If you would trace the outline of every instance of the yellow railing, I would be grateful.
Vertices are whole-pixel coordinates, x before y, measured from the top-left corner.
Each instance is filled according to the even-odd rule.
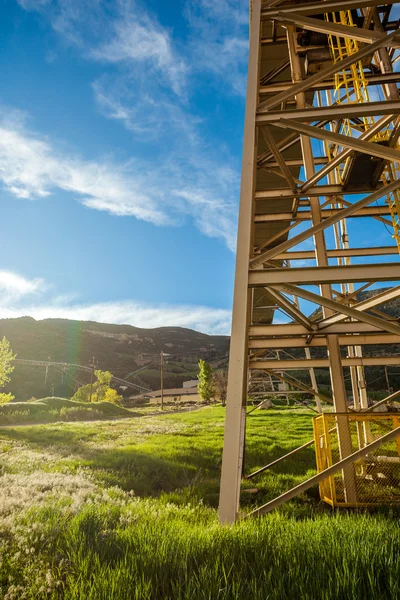
[[[356,461],[352,467],[350,475],[355,493],[355,502],[348,502],[345,495],[342,472],[327,478],[320,485],[320,498],[334,507],[341,507],[400,504],[400,442],[398,437],[397,440],[387,442],[361,460]],[[318,472],[322,471],[391,431],[400,425],[400,414],[394,413],[373,414],[353,413],[326,413],[313,419],[317,467]],[[338,429],[340,432],[341,445],[339,445]]]

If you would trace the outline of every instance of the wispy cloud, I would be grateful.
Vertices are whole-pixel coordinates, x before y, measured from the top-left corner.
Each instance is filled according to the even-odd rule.
[[[0,271],[0,290],[2,294],[0,305],[0,318],[14,318],[20,316],[31,316],[38,320],[50,318],[63,318],[77,320],[88,320],[106,323],[127,324],[143,328],[150,328],[170,326],[191,328],[205,333],[229,335],[230,331],[231,312],[229,310],[195,305],[146,304],[129,300],[103,303],[85,304],[77,302],[73,297],[49,297],[48,292],[49,288],[42,279],[27,279],[14,273],[6,271]],[[34,293],[37,300],[33,304],[28,298]]]
[[[0,144],[4,165],[2,179],[7,188],[17,196],[31,198],[48,195],[58,189],[72,192],[87,207],[122,216],[131,216],[160,225],[185,223],[190,218],[204,235],[223,239],[231,251],[235,248],[239,176],[226,148],[206,139],[207,124],[197,115],[189,92],[196,90],[198,71],[204,69],[213,75],[218,85],[224,77],[238,91],[244,87],[242,63],[246,56],[247,8],[244,0],[235,0],[187,2],[188,38],[184,54],[180,51],[170,31],[161,25],[140,0],[120,0],[110,3],[99,0],[55,0],[47,2],[38,0],[17,0],[24,8],[41,12],[63,39],[77,48],[84,58],[104,65],[104,71],[91,85],[98,110],[106,117],[121,123],[132,135],[135,142],[152,149],[152,160],[145,161],[138,148],[126,164],[115,164],[107,160],[85,160],[55,151],[55,143],[17,129],[8,130]]]
[[[95,59],[110,63],[121,63],[129,68],[134,68],[137,63],[143,63],[145,67],[158,72],[158,76],[168,83],[176,94],[181,94],[185,84],[186,75],[188,70],[184,60],[174,51],[169,33],[145,13],[128,11],[125,7],[122,18],[115,20],[112,34],[110,39],[91,51],[90,56]],[[148,78],[151,73],[147,73]]]
[[[0,291],[2,303],[9,304],[13,302],[18,301],[28,296],[44,292],[46,288],[45,282],[41,278],[33,279],[28,279],[18,274],[8,271],[0,270]]]
[[[105,211],[118,215],[127,215],[159,225],[169,223],[169,218],[157,206],[151,195],[144,192],[144,181],[139,168],[135,169],[133,164],[119,165],[96,161],[88,161],[76,156],[63,155],[49,141],[30,133],[25,127],[23,121],[0,119],[0,179],[9,192],[20,198],[33,199],[50,195],[57,189],[73,193],[87,207]]]
[[[194,223],[206,236],[222,238],[231,250],[234,246],[235,230],[235,206],[232,195],[237,186],[235,174],[228,169],[220,170],[214,167],[213,176],[208,176],[212,164],[204,160],[193,162],[191,158],[179,163],[159,160],[156,171],[153,164],[133,159],[122,165],[108,160],[89,160],[58,151],[54,143],[29,131],[19,113],[10,120],[0,116],[0,180],[9,192],[18,198],[31,199],[49,196],[60,190],[70,193],[88,208],[107,212],[119,216],[130,216],[159,225],[180,225],[187,218],[193,219]],[[190,184],[185,176],[189,168],[191,173]]]
[[[220,85],[221,80],[229,84],[229,94],[232,90],[243,96],[245,92],[248,43],[248,0],[221,0],[217,3],[213,0],[186,0],[186,14],[190,30],[189,36],[191,52],[193,56],[193,69],[200,71],[207,71],[214,75],[216,84]]]
[[[54,30],[64,38],[68,43],[78,47],[86,59],[115,65],[129,74],[137,75],[139,71],[145,72],[148,78],[155,77],[179,95],[183,92],[189,68],[184,58],[175,48],[171,33],[159,23],[155,15],[151,14],[140,0],[116,0],[110,3],[102,0],[37,0],[17,0],[23,8],[43,13],[49,20]]]

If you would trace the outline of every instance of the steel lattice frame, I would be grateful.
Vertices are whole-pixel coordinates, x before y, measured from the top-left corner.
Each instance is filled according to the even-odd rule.
[[[272,372],[307,368],[313,376],[313,367],[329,367],[335,412],[348,411],[343,368],[350,367],[355,406],[362,410],[368,406],[363,369],[364,365],[400,365],[399,356],[362,358],[362,345],[400,343],[400,328],[397,322],[377,310],[377,306],[400,296],[400,286],[393,287],[400,279],[399,261],[384,262],[386,256],[398,256],[398,249],[388,232],[385,246],[349,247],[346,219],[374,219],[392,226],[390,205],[375,202],[398,191],[400,180],[360,181],[353,189],[333,177],[334,170],[361,155],[376,157],[386,165],[400,163],[400,152],[398,148],[400,104],[397,83],[400,79],[393,66],[400,43],[398,24],[390,20],[390,8],[400,2],[312,0],[251,0],[250,43],[234,300],[225,432],[220,495],[220,520],[225,523],[234,522],[238,515],[244,448],[248,379],[252,370]],[[358,52],[336,61],[328,59],[314,71],[303,61],[308,52],[299,43],[299,35],[304,31],[359,42]],[[379,87],[382,96],[379,100],[346,104],[320,101],[334,88],[336,74],[351,69],[355,63],[361,66],[366,83]],[[363,302],[356,301],[355,292],[376,282],[385,282],[393,288]],[[295,347],[303,349],[304,359],[276,359],[276,350]],[[304,299],[321,306],[320,317],[312,322],[300,308]],[[368,118],[371,126],[355,135],[343,135],[342,125],[346,118],[355,128]],[[358,17],[356,26],[337,24],[335,15],[344,8]],[[284,324],[273,324],[275,309],[283,310],[293,320]],[[352,500],[351,468],[343,474],[348,498]],[[309,352],[314,347],[326,347],[326,358],[314,359]],[[388,144],[377,143],[379,133],[390,127],[390,140]],[[345,427],[339,432],[344,460],[347,432]],[[313,239],[315,248],[298,248],[299,244]],[[325,151],[321,152],[314,139],[323,140]],[[363,257],[362,264],[351,264],[352,257]],[[347,358],[342,357],[341,346],[347,347]]]

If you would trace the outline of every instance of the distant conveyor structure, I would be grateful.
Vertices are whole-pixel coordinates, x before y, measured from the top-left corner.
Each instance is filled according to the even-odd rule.
[[[250,42],[233,315],[219,515],[222,523],[232,523],[238,518],[246,431],[247,391],[252,372],[264,372],[296,386],[293,371],[304,370],[310,373],[311,385],[307,388],[315,397],[318,412],[322,409],[313,369],[329,368],[334,414],[349,414],[344,368],[351,378],[353,411],[369,411],[364,366],[400,366],[400,356],[390,354],[390,345],[400,343],[399,321],[379,310],[380,306],[400,297],[400,149],[400,102],[398,84],[400,80],[400,2],[371,0],[250,0]],[[336,430],[344,502],[355,507],[359,503],[354,483],[355,471],[348,457],[362,455],[361,449],[355,449],[347,418],[336,419]],[[356,422],[360,447],[378,444],[371,436],[371,424]],[[383,289],[361,301],[356,295],[363,290],[371,290],[376,283]],[[383,348],[376,356],[363,356],[363,348],[373,345]],[[310,319],[309,302],[318,307],[317,317]],[[357,232],[357,248],[351,245],[352,230]],[[287,352],[295,347],[295,357]]]

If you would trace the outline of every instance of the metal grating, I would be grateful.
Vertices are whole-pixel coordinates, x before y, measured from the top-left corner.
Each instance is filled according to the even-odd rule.
[[[364,458],[351,465],[346,473],[340,472],[322,481],[320,485],[320,495],[321,499],[334,507],[344,507],[400,504],[400,438],[384,444]],[[400,425],[400,417],[398,413],[392,414],[361,414],[349,413],[345,414],[329,413],[314,418],[314,431],[317,467],[318,473],[322,471],[391,431]],[[353,496],[351,502],[346,495],[344,482],[347,478],[346,489],[353,488]],[[339,445],[339,431],[341,441]]]

